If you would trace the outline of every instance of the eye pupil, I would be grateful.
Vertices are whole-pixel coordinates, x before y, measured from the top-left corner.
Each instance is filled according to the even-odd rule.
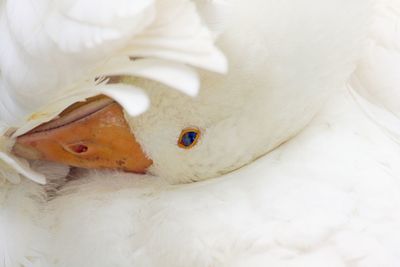
[[[189,146],[196,140],[197,134],[198,133],[193,132],[190,132],[186,133],[183,137],[182,142],[185,146]]]
[[[195,129],[188,129],[183,131],[182,131],[180,139],[178,143],[181,148],[190,148],[194,146],[196,144],[199,137],[199,130]]]

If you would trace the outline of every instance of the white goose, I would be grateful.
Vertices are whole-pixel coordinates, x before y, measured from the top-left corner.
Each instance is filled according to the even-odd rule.
[[[390,71],[398,67],[398,36],[395,27],[400,8],[399,1],[334,0],[330,1],[303,0],[289,3],[285,1],[255,0],[251,3],[237,0],[230,0],[227,7],[225,29],[217,42],[229,59],[230,71],[227,76],[202,73],[202,88],[198,97],[192,98],[147,80],[127,78],[127,82],[145,89],[151,101],[150,110],[137,117],[125,116],[127,124],[118,105],[109,100],[95,98],[86,105],[71,108],[59,118],[18,138],[14,150],[22,156],[33,159],[49,159],[79,166],[104,167],[104,161],[111,157],[104,152],[107,144],[117,144],[110,138],[88,138],[91,129],[103,129],[104,125],[119,129],[123,135],[129,126],[133,135],[122,138],[125,144],[135,146],[134,153],[127,155],[120,167],[148,174],[74,170],[66,184],[56,181],[61,186],[51,198],[44,198],[45,188],[24,179],[19,185],[6,184],[2,188],[1,230],[3,239],[0,248],[6,266],[239,266],[400,266],[400,153],[397,141],[399,136],[396,101],[392,99],[398,92],[398,78]],[[55,168],[35,162],[37,170],[58,172]],[[77,131],[75,137],[67,133],[73,129],[84,129],[90,122],[89,133]],[[79,120],[70,119],[77,115],[87,115],[94,105],[96,112]],[[186,184],[212,177],[209,181]],[[138,160],[128,164],[131,158]]]

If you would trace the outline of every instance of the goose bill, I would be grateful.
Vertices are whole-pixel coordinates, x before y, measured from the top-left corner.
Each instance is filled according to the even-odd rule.
[[[80,103],[73,105],[67,109],[56,119],[41,125],[27,133],[17,138],[16,143],[13,148],[13,152],[18,156],[28,159],[35,160],[44,160],[57,162],[77,167],[88,168],[103,168],[118,169],[130,172],[140,173],[144,173],[152,163],[142,150],[131,131],[125,119],[122,107],[108,97],[97,97],[84,103]]]

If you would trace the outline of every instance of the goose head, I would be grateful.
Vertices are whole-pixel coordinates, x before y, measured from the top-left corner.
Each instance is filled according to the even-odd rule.
[[[228,75],[219,75],[205,72],[201,73],[202,87],[198,96],[193,98],[151,81],[135,78],[123,78],[124,82],[145,88],[151,102],[149,110],[139,116],[133,117],[127,115],[118,104],[107,98],[94,98],[82,104],[75,105],[63,112],[60,117],[18,138],[14,151],[23,157],[47,159],[81,167],[104,167],[117,168],[138,173],[147,172],[161,177],[172,183],[182,183],[201,180],[222,175],[244,166],[274,149],[294,136],[310,122],[332,92],[344,86],[355,67],[358,55],[366,35],[368,7],[364,0],[315,1],[306,0],[288,3],[284,1],[258,1],[253,5],[233,0],[225,29],[219,38],[218,45],[227,56],[230,67]],[[302,5],[310,5],[308,10]]]

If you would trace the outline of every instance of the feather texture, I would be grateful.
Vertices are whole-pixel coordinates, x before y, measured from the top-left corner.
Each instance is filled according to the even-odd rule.
[[[7,127],[17,128],[13,137],[20,135],[55,117],[64,109],[74,103],[95,95],[104,94],[113,98],[123,106],[129,115],[136,116],[146,110],[149,104],[146,94],[134,85],[107,84],[106,76],[131,75],[158,81],[189,95],[195,96],[199,89],[199,81],[195,70],[187,65],[199,67],[218,72],[225,72],[227,64],[224,55],[214,46],[214,36],[203,22],[194,3],[188,0],[142,0],[138,1],[122,0],[111,1],[105,0],[64,0],[58,1],[40,0],[36,1],[24,0],[3,1],[0,11],[0,38],[2,42],[0,49],[0,121]],[[2,161],[11,166],[18,172],[36,181],[43,183],[43,177],[27,170],[26,164],[19,164],[17,159],[13,158],[5,147],[0,147]],[[11,179],[12,175],[3,175]]]
[[[367,44],[360,61],[350,83],[353,96],[370,118],[383,128],[382,129],[388,133],[400,143],[400,42],[400,0],[380,0],[375,3],[375,16],[373,17],[372,24]]]
[[[182,84],[196,81],[194,72],[187,69],[186,63],[205,67],[209,63],[194,60],[203,53],[203,48],[187,46],[189,33],[167,32],[167,23],[153,23],[129,43],[123,53],[135,58],[130,69],[130,62],[118,56],[95,68],[102,79],[76,82],[69,87],[68,95],[60,94],[52,105],[37,112],[27,127],[33,127],[42,116],[54,116],[64,103],[98,92],[114,94],[118,101],[129,99],[127,93],[138,94],[126,102],[135,101],[144,96],[138,87],[149,83],[148,93],[157,105],[139,117],[127,118],[134,127],[135,136],[154,162],[153,176],[101,171],[77,172],[72,175],[79,178],[64,184],[52,201],[42,202],[39,187],[27,181],[15,186],[8,184],[0,188],[0,266],[32,266],[69,267],[73,266],[226,267],[297,266],[318,267],[395,267],[400,266],[400,148],[381,129],[398,132],[396,60],[398,43],[396,33],[398,1],[376,0],[375,19],[370,34],[366,35],[370,6],[367,0],[296,1],[257,0],[253,1],[231,0],[238,5],[233,21],[220,40],[232,63],[232,72],[222,79],[204,73],[204,88],[195,100],[159,85],[133,78],[129,86],[108,84],[106,76],[113,71],[152,79],[183,90]],[[194,149],[182,151],[176,147],[177,134],[188,124],[194,124],[203,130],[201,140]],[[219,177],[205,182],[172,185],[166,182],[186,182],[215,176]],[[182,18],[170,12],[163,17],[174,25]],[[360,55],[361,60],[351,80],[351,96],[344,85],[353,73]],[[198,0],[199,10],[208,10],[207,5],[220,1]],[[163,74],[166,67],[169,74],[186,78],[170,81]],[[368,49],[359,53],[364,39],[369,41]],[[154,10],[172,7],[154,4]],[[184,10],[191,10],[190,4],[179,6]],[[365,116],[365,112],[377,122],[378,126]],[[52,175],[56,181],[59,177],[57,171]],[[41,232],[36,225],[48,228]],[[206,24],[213,22],[202,16]],[[48,168],[39,164],[35,169]],[[70,15],[79,16],[79,10]]]
[[[28,162],[15,156],[11,155],[10,151],[13,144],[12,140],[6,137],[7,133],[7,128],[5,124],[0,123],[0,181],[0,186],[7,180],[12,183],[16,184],[20,182],[20,174],[38,183],[43,184],[46,182],[45,176],[31,169],[30,168]]]
[[[195,1],[201,15],[205,22],[215,35],[217,36],[222,33],[226,26],[230,13],[232,7],[227,0],[197,0]]]
[[[74,95],[74,101],[79,93],[80,101],[89,96],[100,93],[96,88],[95,79],[100,76],[128,74],[135,75],[166,83],[190,95],[196,95],[199,86],[196,75],[186,67],[178,64],[186,64],[219,72],[226,71],[226,62],[224,56],[214,45],[214,39],[212,34],[202,21],[193,2],[185,0],[154,1],[150,0],[136,1],[119,0],[115,1],[65,0],[56,2],[44,0],[37,1],[18,0],[6,2],[1,10],[0,25],[2,45],[0,52],[0,67],[1,71],[0,88],[0,119],[14,127],[21,127],[37,112],[57,103],[65,108],[71,101],[65,96]],[[50,116],[41,116],[39,123],[51,119],[55,112],[49,111]],[[127,60],[138,57],[143,58],[160,58],[152,61]],[[170,74],[176,78],[174,82],[169,82],[166,78]],[[88,88],[95,89],[89,92]],[[101,70],[111,71],[105,73]],[[120,102],[125,107],[126,103]]]

